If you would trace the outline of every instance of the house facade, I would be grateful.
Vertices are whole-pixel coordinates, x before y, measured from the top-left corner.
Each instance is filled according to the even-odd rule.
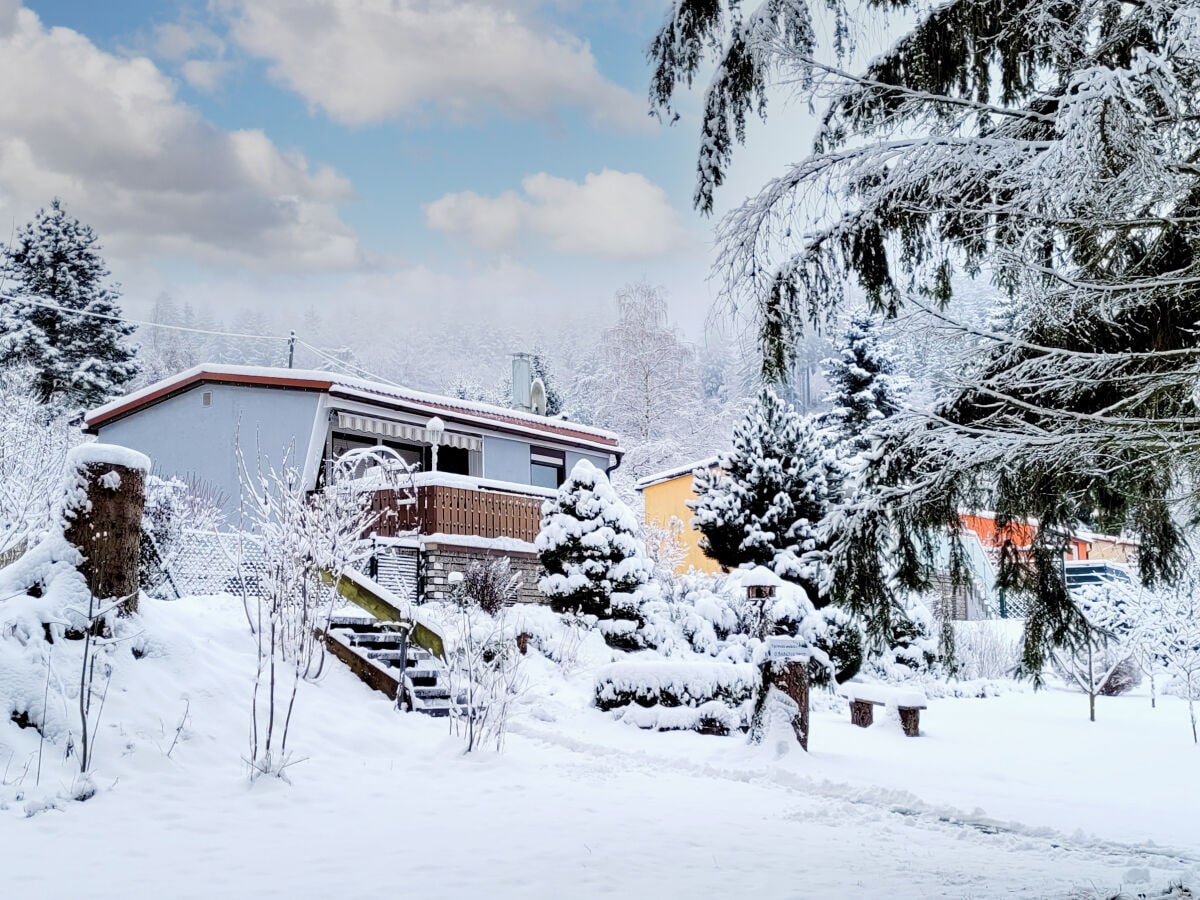
[[[700,533],[689,525],[693,514],[687,503],[697,498],[693,486],[693,474],[697,469],[715,466],[718,460],[713,456],[649,476],[638,481],[636,487],[643,499],[645,523],[671,532],[673,522],[678,522],[674,529],[674,534],[684,550],[684,556],[676,568],[676,574],[682,574],[692,569],[709,574],[721,572],[719,563],[704,554],[700,546]]]
[[[398,514],[381,519],[375,535],[382,543],[393,542],[399,550],[434,548],[423,561],[430,568],[422,583],[438,580],[438,555],[461,562],[454,554],[476,556],[502,547],[516,562],[529,563],[539,525],[541,504],[561,484],[574,464],[583,458],[611,473],[623,454],[615,434],[529,411],[493,406],[320,371],[213,365],[203,364],[91,411],[85,418],[86,430],[102,441],[137,449],[153,459],[155,474],[192,480],[219,497],[230,522],[236,524],[243,479],[239,451],[251,473],[259,467],[289,465],[301,473],[305,487],[312,491],[336,478],[335,461],[349,450],[384,446],[413,467],[413,494]],[[380,508],[396,506],[381,493]],[[527,384],[514,394],[529,393]]]
[[[974,619],[1020,615],[1021,608],[1008,600],[994,587],[1001,546],[1008,540],[1020,551],[1028,549],[1037,533],[1038,522],[1014,523],[1001,530],[991,512],[961,513],[962,528],[959,537],[968,575],[967,584],[953,584],[949,576],[951,547],[949,537],[945,536],[934,545],[932,593],[926,600],[930,603],[940,603],[948,616],[954,619]],[[644,522],[667,530],[674,519],[679,523],[676,536],[686,552],[675,572],[681,574],[692,568],[712,575],[721,571],[720,566],[700,549],[700,533],[691,527],[692,512],[687,503],[697,497],[692,486],[694,471],[717,465],[717,457],[712,457],[689,463],[642,479],[636,484],[644,499]],[[1108,565],[1105,571],[1135,564],[1137,544],[1134,540],[1081,531],[1068,536],[1064,564],[1067,573],[1090,571],[1102,560]]]

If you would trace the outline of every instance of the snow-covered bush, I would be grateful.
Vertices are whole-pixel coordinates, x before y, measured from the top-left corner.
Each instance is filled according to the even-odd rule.
[[[955,636],[955,654],[958,667],[957,676],[965,680],[1010,678],[1014,675],[1021,655],[1017,635],[1005,634],[1004,622],[994,621],[954,622]]]
[[[467,754],[489,743],[497,752],[502,749],[512,708],[524,685],[520,654],[511,618],[514,612],[501,604],[493,615],[483,609],[477,598],[470,596],[465,578],[455,584],[449,605],[454,611],[450,616],[452,629],[447,650],[451,696],[451,727],[465,739]]]
[[[39,781],[45,743],[79,762],[79,777],[69,792],[80,800],[95,792],[87,775],[94,757],[93,739],[113,675],[132,660],[132,641],[140,630],[135,622],[121,616],[124,598],[96,597],[80,569],[84,557],[65,537],[72,519],[84,511],[88,493],[80,472],[84,465],[120,460],[119,464],[144,471],[149,470],[149,459],[126,449],[93,444],[75,448],[67,456],[57,488],[49,492],[52,509],[43,536],[11,564],[0,570],[0,717],[0,722],[38,730],[38,762],[33,781]]]
[[[79,438],[78,430],[69,425],[67,413],[52,405],[44,405],[37,400],[37,372],[28,366],[0,367],[0,556],[19,549],[50,524],[53,506],[59,500],[59,488],[65,473],[66,452]]]
[[[676,714],[673,721],[656,716],[652,726],[648,717],[629,720],[643,727],[696,727],[706,718],[725,723],[736,721],[735,727],[745,727],[762,684],[762,676],[757,666],[714,661],[688,662],[632,660],[610,664],[596,674],[594,701],[597,707],[605,711],[634,706],[658,712],[683,707],[696,711],[689,714]]]
[[[285,452],[278,471],[261,457],[253,474],[238,451],[242,480],[243,519],[261,548],[263,561],[256,585],[240,577],[248,622],[257,642],[257,667],[252,696],[249,762],[252,778],[262,774],[282,775],[291,762],[287,743],[300,681],[317,677],[323,669],[326,648],[322,635],[333,609],[333,593],[322,584],[323,577],[335,583],[342,573],[369,554],[369,544],[361,539],[380,514],[371,510],[371,491],[354,484],[334,485],[310,494],[300,471],[290,464],[290,452]]]
[[[512,572],[510,559],[504,555],[485,560],[474,560],[462,572],[461,593],[490,615],[494,616],[504,607],[516,601],[521,581],[521,576]]]
[[[889,682],[901,682],[941,675],[937,635],[932,615],[924,604],[910,595],[906,595],[905,607],[896,611],[893,620],[888,646],[882,653],[869,658],[866,667],[874,676]]]
[[[806,624],[805,630],[811,646],[824,656],[815,658],[809,663],[809,679],[811,684],[818,686],[827,686],[835,682],[840,684],[854,677],[861,670],[864,660],[864,637],[858,621],[850,614],[838,606],[831,605],[814,612]]]
[[[653,648],[666,655],[673,656],[691,652],[711,656],[716,655],[729,635],[737,632],[743,615],[744,591],[735,581],[725,576],[711,576],[700,573],[691,573],[655,584],[656,590],[645,592],[646,598],[639,610],[642,622],[638,633],[641,646]]]
[[[541,529],[534,543],[547,574],[539,582],[540,589],[550,600],[551,607],[558,612],[577,609],[586,614],[607,617],[636,611],[636,592],[650,581],[652,566],[638,533],[638,523],[632,511],[618,497],[603,473],[587,460],[581,460],[574,467],[555,497],[543,504]]]
[[[171,572],[182,549],[182,540],[185,530],[200,531],[216,531],[222,522],[224,499],[217,490],[195,480],[186,481],[178,478],[165,479],[154,475],[147,475],[145,482],[145,503],[142,526],[143,534],[139,562],[139,572],[142,589],[149,594],[155,594],[161,586],[167,572]]]
[[[1132,643],[1138,639],[1136,623],[1139,608],[1138,591],[1135,587],[1115,584],[1087,585],[1073,593],[1072,597],[1086,624],[1086,632],[1083,638],[1055,650],[1053,656],[1055,669],[1065,682],[1078,688],[1088,695],[1090,720],[1095,721],[1095,699],[1097,695],[1122,693],[1140,682],[1140,673],[1133,658]]]

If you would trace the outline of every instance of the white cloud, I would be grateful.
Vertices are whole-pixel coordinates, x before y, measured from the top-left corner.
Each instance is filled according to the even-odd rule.
[[[155,58],[177,66],[180,74],[189,85],[203,92],[212,92],[218,89],[225,78],[234,68],[226,58],[226,42],[209,28],[199,23],[186,19],[179,22],[160,24],[154,28],[149,48]]]
[[[428,226],[489,250],[512,250],[524,235],[536,235],[556,252],[626,259],[647,259],[665,256],[679,248],[686,238],[685,231],[664,190],[639,174],[608,170],[586,175],[582,183],[541,173],[528,176],[522,180],[522,193],[509,192],[490,198],[472,192],[450,193],[423,207]]]
[[[646,127],[645,101],[601,76],[588,44],[562,31],[539,26],[512,9],[488,0],[221,0],[217,4],[230,18],[230,37],[247,52],[268,62],[271,76],[341,123],[360,125],[392,119],[415,119],[434,111],[467,121],[492,112],[520,118],[550,117],[561,108],[583,109],[598,125],[628,128]]]
[[[356,265],[360,255],[356,237],[340,217],[336,206],[352,197],[351,184],[327,166],[312,167],[300,154],[280,150],[259,130],[221,131],[176,97],[176,83],[145,58],[123,58],[100,50],[81,34],[65,28],[45,29],[32,11],[20,9],[9,32],[0,31],[0,82],[10,87],[0,94],[0,212],[21,222],[56,195],[63,198],[73,213],[96,227],[108,252],[131,259],[161,254],[199,261],[248,263],[265,267],[332,267]]]
[[[221,59],[190,59],[183,62],[180,67],[180,74],[190,85],[198,90],[206,92],[212,92],[218,89],[224,79],[232,70],[232,66],[228,61]]]

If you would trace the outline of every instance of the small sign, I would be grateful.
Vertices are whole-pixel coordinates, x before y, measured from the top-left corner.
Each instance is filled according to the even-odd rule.
[[[793,637],[767,637],[767,644],[768,658],[773,661],[800,658],[807,659],[810,655],[810,648],[803,640]]]

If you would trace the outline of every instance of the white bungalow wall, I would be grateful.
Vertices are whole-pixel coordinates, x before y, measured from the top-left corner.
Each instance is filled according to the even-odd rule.
[[[237,515],[241,486],[234,443],[239,440],[248,465],[253,473],[260,451],[265,464],[280,466],[286,453],[290,451],[293,465],[304,468],[323,395],[319,392],[213,384],[203,384],[99,428],[98,440],[137,449],[151,457],[154,473],[167,477],[196,478],[223,494],[226,515]],[[211,404],[205,407],[203,397],[211,392]]]

